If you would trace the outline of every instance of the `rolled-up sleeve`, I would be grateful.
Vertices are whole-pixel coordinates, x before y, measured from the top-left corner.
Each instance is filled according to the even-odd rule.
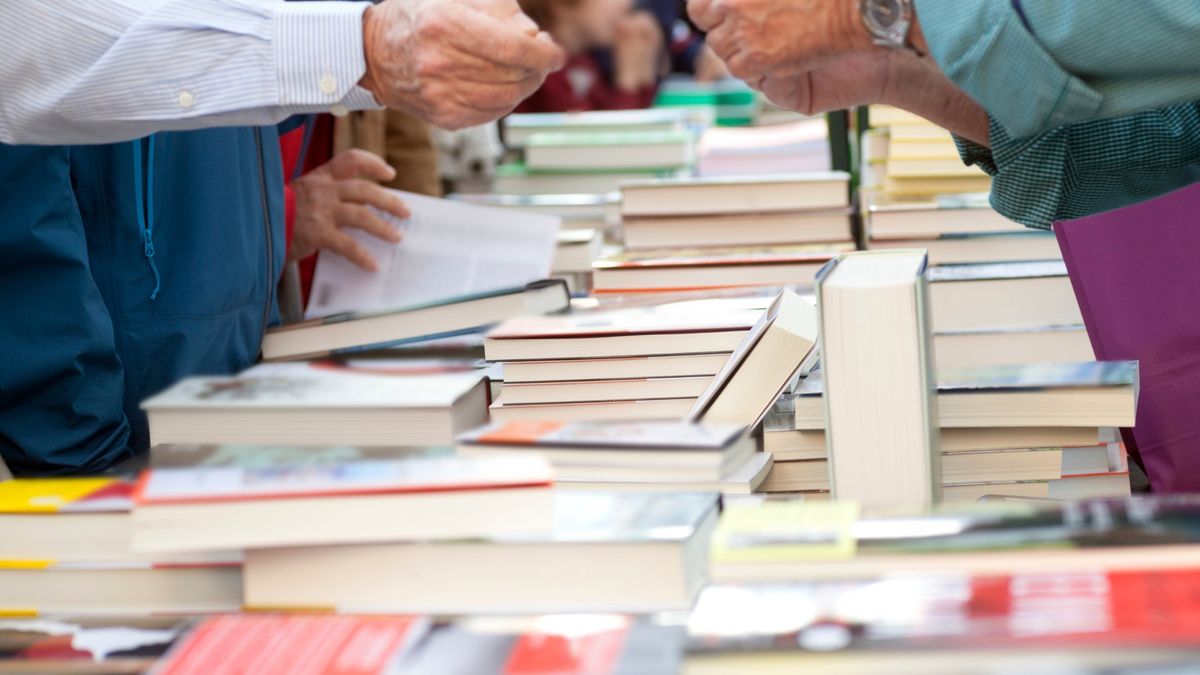
[[[1122,116],[1200,98],[1200,0],[1090,0],[1086,2],[1064,2],[1060,0],[916,0],[918,17],[933,56],[947,76],[982,105],[1011,138],[1026,138],[1061,126],[1093,119]]]
[[[110,142],[141,136],[155,131],[213,126],[270,124],[297,113],[376,107],[373,96],[356,85],[365,72],[361,18],[368,4],[359,2],[285,2],[278,0],[73,0],[8,0],[0,4],[0,31],[8,37],[0,77],[7,89],[0,99],[0,141],[53,144]]]
[[[960,153],[967,163],[977,165],[993,176],[991,202],[996,210],[1011,219],[1032,227],[1048,229],[1054,220],[1084,216],[1152,198],[1200,180],[1200,102],[1161,108],[1119,118],[1091,121],[1059,127],[1031,138],[1015,139],[995,117],[990,119],[990,149],[956,137]]]

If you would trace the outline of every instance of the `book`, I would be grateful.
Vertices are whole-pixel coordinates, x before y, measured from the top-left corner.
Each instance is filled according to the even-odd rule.
[[[1066,267],[1062,261],[1028,261],[1018,262],[934,266],[929,269],[931,310],[934,331],[938,333],[978,330],[1027,329],[1054,326],[1079,325],[1084,323],[1068,277]]]
[[[6,534],[0,540],[0,567],[101,566],[143,568],[158,564],[186,564],[196,566],[240,562],[240,555],[232,552],[191,553],[180,555],[143,555],[131,551],[132,523],[131,515],[134,480],[126,477],[72,477],[68,478],[21,478],[0,483],[0,530]]]
[[[733,351],[772,300],[755,294],[745,297],[687,300],[608,310],[584,311],[561,316],[521,317],[503,323],[488,333],[485,343],[485,357],[492,361],[532,361],[701,354]]]
[[[242,579],[240,566],[233,563],[209,565],[93,562],[6,561],[0,568],[0,585],[5,589],[0,601],[0,615],[49,616],[69,614],[138,616],[198,614],[239,611],[242,605]]]
[[[924,239],[951,233],[969,233],[1028,232],[1028,228],[1004,217],[990,207],[987,193],[941,195],[933,198],[899,199],[872,192],[865,195],[866,227],[869,240],[902,239]]]
[[[793,292],[784,290],[776,299],[733,353],[723,369],[713,379],[689,413],[688,419],[695,422],[739,424],[746,428],[755,427],[767,413],[774,402],[798,373],[815,363],[814,349],[817,339],[817,314],[814,306]]]
[[[579,382],[506,383],[501,391],[506,405],[643,400],[682,398],[695,398],[703,394],[713,379],[710,375],[697,377],[669,377],[638,379],[583,381]]]
[[[602,194],[493,194],[454,193],[447,195],[447,199],[481,206],[514,210],[561,218],[560,230],[587,229],[596,229],[619,220],[620,193],[613,191]]]
[[[429,620],[415,617],[332,615],[259,615],[229,615],[210,618],[200,622],[173,648],[154,670],[157,675],[187,675],[195,673],[282,673],[306,671],[331,675],[382,675],[393,672],[394,663],[412,651],[429,629]]]
[[[425,446],[449,443],[457,433],[486,422],[488,394],[485,377],[476,372],[414,377],[333,362],[263,364],[231,377],[189,377],[143,403],[153,444],[184,443],[241,443],[256,444]]]
[[[776,584],[731,584],[706,588],[688,622],[690,638],[684,671],[689,674],[819,672],[840,675],[875,673],[1034,673],[1067,672],[1084,674],[1188,672],[1196,662],[1183,660],[1197,638],[1197,627],[1192,618],[1199,575],[1194,570],[1114,570],[1015,573],[955,574],[945,571],[849,582],[799,580]],[[770,615],[770,622],[746,622],[744,617]],[[945,631],[946,615],[954,616],[954,631]],[[896,602],[903,602],[905,611],[896,611]]]
[[[703,177],[828,171],[831,166],[830,143],[826,121],[820,117],[752,127],[711,127],[702,133],[698,147],[697,173]]]
[[[638,612],[688,609],[706,577],[708,538],[718,514],[715,494],[618,494],[571,492],[558,495],[553,509],[554,529],[548,534],[473,540],[250,550],[245,563],[245,599],[248,607],[295,608],[356,608],[373,612],[449,614],[493,613]]]
[[[938,448],[938,406],[929,328],[928,289],[925,251],[916,250],[846,254],[835,259],[818,277],[816,289],[820,319],[822,377],[831,394],[824,396],[830,482],[835,498],[859,500],[867,504],[926,505],[938,500],[942,473]]]
[[[989,192],[991,188],[991,177],[980,170],[977,174],[951,177],[897,177],[886,175],[883,181],[883,189],[887,195],[902,197],[924,197],[944,194]]]
[[[381,312],[349,312],[268,329],[262,343],[263,359],[267,361],[316,358],[425,341],[479,330],[516,316],[549,314],[566,310],[570,305],[570,297],[565,282],[545,280],[521,287],[480,293]]]
[[[701,425],[678,422],[605,423],[585,422],[518,422],[494,424],[459,436],[456,442],[458,454],[464,456],[490,456],[510,453],[535,455],[544,458],[556,468],[556,480],[569,481],[576,477],[595,478],[600,476],[614,478],[653,476],[659,479],[663,476],[715,481],[742,465],[755,448],[755,443],[739,425]]]
[[[887,160],[887,175],[894,179],[923,178],[954,178],[963,177],[976,178],[984,174],[978,166],[964,164],[956,151],[950,157],[904,157],[897,154],[903,150],[902,144],[894,141],[889,146],[890,154]]]
[[[1130,472],[1126,471],[1104,471],[1093,473],[1066,475],[1057,480],[1049,481],[1047,485],[1047,498],[1065,500],[1104,499],[1125,499],[1131,496]]]
[[[1027,363],[1073,363],[1093,360],[1095,357],[1086,330],[1082,324],[991,330],[985,329],[938,333],[934,335],[935,362],[939,371]]]
[[[922,248],[928,251],[930,265],[937,265],[1021,261],[1051,260],[1062,259],[1061,251],[1052,233],[1031,230],[1027,232],[981,233],[946,233],[930,239],[892,240],[870,240],[868,249]]]
[[[748,286],[782,286],[811,284],[820,268],[836,255],[852,249],[850,244],[817,244],[805,246],[754,247],[684,250],[674,249],[626,252],[598,260],[593,267],[594,292],[619,293],[730,288]]]
[[[1144,469],[1154,492],[1184,492],[1200,490],[1200,477],[1185,468],[1194,465],[1196,442],[1200,434],[1194,422],[1200,410],[1195,346],[1200,336],[1193,270],[1195,266],[1188,256],[1200,242],[1193,226],[1200,189],[1194,185],[1139,204],[1083,218],[1058,222],[1054,225],[1097,359],[1137,359],[1144,376],[1136,427],[1122,431],[1125,444]]]
[[[977,428],[942,428],[939,432],[939,447],[944,452],[1046,448],[1061,448],[1064,452],[1064,474],[1068,455],[1072,451],[1089,451],[1097,449],[1107,452],[1104,445],[1099,445],[1098,430],[1090,427],[1034,427],[992,428],[981,427]],[[774,454],[777,461],[782,462],[827,458],[825,434],[823,430],[794,430],[794,409],[787,412],[785,423],[772,427],[769,414],[764,433],[764,449]],[[793,400],[785,396],[780,402]]]
[[[736,508],[749,511],[730,521],[738,527],[713,539],[732,543],[713,550],[711,574],[715,583],[765,582],[792,579],[876,579],[880,576],[926,573],[983,574],[1063,574],[1112,570],[1164,570],[1194,567],[1200,553],[1194,519],[1198,505],[1194,497],[1140,497],[1067,503],[1044,500],[946,504],[929,509],[895,509],[863,514],[847,526],[844,521],[806,519],[803,502],[766,500],[738,502]],[[807,544],[827,546],[831,536],[851,537],[853,545],[820,559],[808,554]]]
[[[690,477],[678,475],[626,475],[621,477],[596,475],[587,476],[573,475],[570,480],[564,479],[556,484],[561,489],[593,492],[620,493],[628,492],[659,493],[698,492],[719,493],[724,497],[747,496],[760,490],[773,465],[773,458],[769,453],[752,452],[738,465],[717,478]]]
[[[605,110],[559,113],[517,113],[505,117],[502,123],[505,145],[510,148],[524,148],[533,134],[554,133],[589,134],[631,132],[669,132],[682,130],[692,118],[685,110],[659,108],[635,110]]]
[[[0,627],[0,672],[28,675],[43,673],[58,675],[114,675],[120,673],[147,673],[190,626],[189,619],[173,616],[160,617],[138,616],[57,616],[52,621],[41,618],[7,618]]]
[[[548,277],[554,256],[559,222],[558,218],[483,207],[398,191],[412,214],[403,220],[382,214],[404,237],[397,243],[386,242],[354,227],[345,231],[374,257],[378,270],[366,271],[338,254],[326,251],[319,254],[306,316],[307,320],[352,312],[376,312],[440,302],[453,298],[519,287]]]
[[[564,170],[608,170],[612,171],[643,170],[669,171],[685,168],[694,162],[693,140],[691,133],[680,130],[666,131],[628,131],[591,133],[575,132],[536,132],[526,139],[524,157],[526,167],[534,172]]]
[[[537,457],[462,458],[450,456],[311,462],[280,461],[271,465],[246,467],[234,465],[152,468],[142,475],[135,498],[133,550],[146,553],[193,551],[471,537],[547,531],[552,495],[553,472],[549,464]]]
[[[574,272],[590,272],[592,264],[596,259],[600,257],[603,245],[603,233],[597,229],[561,230],[558,236],[556,253],[552,266],[553,273]]]
[[[940,459],[941,470],[940,479],[943,486],[988,482],[992,483],[1016,481],[1050,481],[1062,477],[1063,450],[1055,448],[943,452]],[[784,492],[829,490],[830,471],[827,459],[812,459],[803,461],[775,462],[771,473],[760,489],[764,492]]]
[[[1138,406],[1138,362],[1086,362],[1071,364],[1028,364],[971,369],[938,373],[937,420],[942,428],[999,427],[1118,427],[1132,423]],[[796,429],[822,429],[824,424],[824,407],[820,400],[824,387],[821,373],[815,373],[801,381],[794,396]]]
[[[622,229],[625,248],[629,250],[676,248],[724,247],[805,244],[825,242],[848,242],[851,238],[849,209],[737,214],[709,216],[628,217],[623,220]]]
[[[588,359],[570,359],[539,361],[509,361],[503,364],[503,377],[506,384],[550,382],[622,380],[656,377],[698,377],[715,375],[723,367],[731,352],[716,352],[687,355]]]
[[[681,626],[660,624],[649,619],[622,615],[605,614],[567,617],[541,616],[512,621],[465,620],[435,628],[412,653],[394,665],[394,675],[452,674],[457,675],[663,675],[676,675],[680,666],[685,633]]]
[[[534,172],[521,163],[497,165],[491,188],[495,193],[515,196],[576,194],[603,195],[616,192],[624,182],[657,178],[664,178],[680,175],[682,170],[599,170]]]
[[[696,402],[696,397],[586,402],[556,403],[508,404],[503,392],[490,407],[491,419],[498,422],[545,421],[574,422],[581,421],[677,421],[685,418]]]
[[[621,214],[624,219],[669,216],[710,216],[753,213],[758,214],[787,212],[843,209],[849,205],[849,174],[842,172],[824,172],[777,175],[756,175],[720,178],[677,178],[626,182],[621,185]]]

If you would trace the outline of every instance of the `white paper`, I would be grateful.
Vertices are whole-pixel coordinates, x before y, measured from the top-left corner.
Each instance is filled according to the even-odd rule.
[[[348,312],[378,311],[444,300],[459,296],[516,287],[550,276],[560,219],[535,213],[476,206],[399,191],[412,215],[404,220],[380,213],[400,230],[404,240],[394,245],[352,227],[343,230],[367,249],[378,265],[378,272],[364,271],[342,256],[325,250],[320,253],[306,317],[310,319]]]

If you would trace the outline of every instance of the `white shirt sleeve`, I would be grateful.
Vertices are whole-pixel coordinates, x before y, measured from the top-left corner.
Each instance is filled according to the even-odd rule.
[[[114,142],[143,136],[156,131],[273,124],[293,114],[379,107],[371,94],[356,85],[365,72],[362,29],[363,2],[285,2],[281,0],[0,0],[0,34],[5,36],[0,75],[0,141],[10,143],[64,144]]]

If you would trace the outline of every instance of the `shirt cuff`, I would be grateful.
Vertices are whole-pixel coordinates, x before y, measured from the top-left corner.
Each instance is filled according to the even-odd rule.
[[[981,104],[1013,138],[1026,138],[1062,125],[1091,119],[1102,106],[1103,96],[1060,66],[1025,26],[1010,1],[964,2],[960,0],[916,0],[917,13],[932,54],[943,72],[962,89]]]
[[[274,21],[274,45],[277,67],[279,105],[284,107],[345,106],[349,109],[373,108],[378,106],[373,97],[356,85],[367,72],[363,44],[363,14],[370,4],[363,2],[280,2]]]

